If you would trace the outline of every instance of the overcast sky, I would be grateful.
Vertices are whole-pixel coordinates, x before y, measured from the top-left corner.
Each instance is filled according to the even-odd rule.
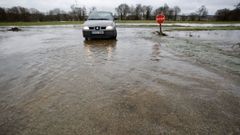
[[[77,0],[77,4],[80,6],[84,6],[88,9],[91,7],[95,6],[99,10],[106,10],[114,12],[115,7],[122,3],[126,3],[130,5],[135,5],[138,3],[146,5],[151,5],[155,8],[162,6],[166,3],[171,7],[175,6],[176,5],[180,7],[182,11],[181,13],[190,14],[188,13],[194,12],[202,5],[206,6],[209,12],[209,14],[214,14],[217,9],[227,8],[231,9],[235,8],[233,6],[240,2],[239,0],[128,0],[130,1],[124,0]],[[35,8],[41,11],[45,12],[54,8],[60,8],[64,10],[69,11],[71,5],[76,3],[75,0],[0,0],[0,6],[3,7],[21,6],[29,8]]]

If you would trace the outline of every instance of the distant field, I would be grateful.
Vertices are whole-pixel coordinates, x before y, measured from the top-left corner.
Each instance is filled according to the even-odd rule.
[[[0,26],[31,26],[38,25],[36,26],[41,25],[68,25],[77,24],[81,24],[84,22],[82,21],[54,21],[50,22],[0,22]],[[227,23],[225,24],[234,23],[232,24],[236,23],[240,23],[240,21],[231,22],[227,21],[229,22],[215,21],[167,21],[164,23],[204,23],[202,24],[207,23],[218,24],[222,24]],[[120,23],[155,23],[155,21],[153,20],[126,20],[128,21],[124,20],[119,20],[115,22]]]

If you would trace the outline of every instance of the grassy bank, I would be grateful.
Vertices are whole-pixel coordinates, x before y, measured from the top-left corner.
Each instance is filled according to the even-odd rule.
[[[32,26],[49,25],[74,25],[81,24],[84,22],[82,21],[53,21],[51,22],[0,22],[0,26]],[[233,23],[231,24],[240,23],[240,21],[231,22],[227,21],[229,22],[215,21],[167,21],[164,23],[197,23],[204,24],[208,23],[215,24],[226,24]],[[115,22],[120,23],[156,23],[155,20],[118,20]]]

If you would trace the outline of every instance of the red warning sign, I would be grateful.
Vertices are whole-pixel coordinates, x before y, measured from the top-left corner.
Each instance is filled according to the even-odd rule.
[[[160,14],[156,16],[156,19],[157,23],[161,24],[162,23],[165,21],[165,16],[162,14]]]

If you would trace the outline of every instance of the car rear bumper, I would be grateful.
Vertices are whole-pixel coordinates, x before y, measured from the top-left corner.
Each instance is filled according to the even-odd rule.
[[[101,34],[92,34],[92,31],[90,30],[83,30],[83,37],[88,38],[113,38],[117,36],[117,34],[116,30],[108,30],[102,31],[105,33]]]

